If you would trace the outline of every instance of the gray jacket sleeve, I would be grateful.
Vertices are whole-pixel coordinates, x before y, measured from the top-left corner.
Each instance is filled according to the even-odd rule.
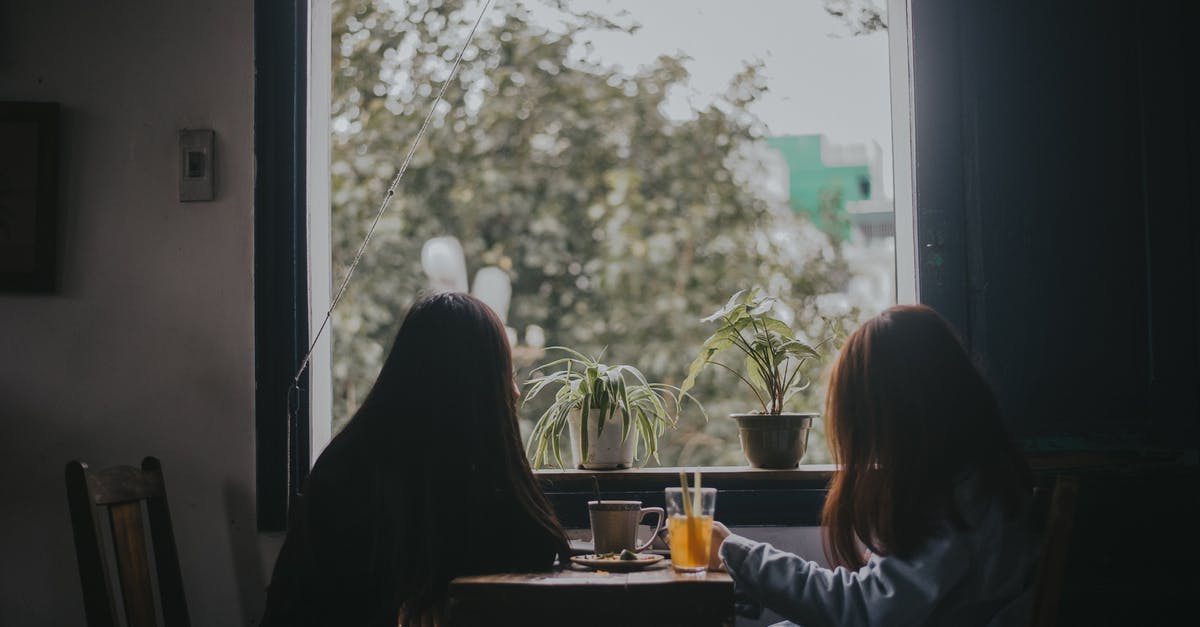
[[[807,627],[834,625],[861,626],[902,626],[925,624],[939,601],[965,576],[969,563],[969,550],[954,532],[932,539],[911,559],[871,556],[867,564],[855,572],[841,567],[831,570],[816,563],[776,549],[770,545],[735,535],[728,536],[720,548],[720,555],[734,580],[739,592],[792,621]]]

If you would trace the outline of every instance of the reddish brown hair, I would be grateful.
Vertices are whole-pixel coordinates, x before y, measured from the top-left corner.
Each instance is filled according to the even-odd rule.
[[[957,480],[974,473],[981,493],[1000,498],[1011,513],[1031,487],[1029,468],[1006,434],[992,390],[946,321],[931,308],[919,306],[893,306],[865,323],[847,338],[831,374],[825,410],[826,432],[835,463],[840,467],[832,481],[823,512],[824,547],[831,564],[858,569],[866,563],[859,542],[876,554],[909,556],[946,521],[959,527],[966,526],[953,500]]]

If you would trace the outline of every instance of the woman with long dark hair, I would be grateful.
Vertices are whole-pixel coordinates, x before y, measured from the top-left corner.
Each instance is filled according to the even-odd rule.
[[[371,392],[353,418],[320,455],[309,477],[302,504],[296,511],[273,573],[263,625],[361,626],[436,625],[449,580],[458,575],[546,569],[567,552],[567,537],[536,482],[525,456],[516,419],[516,388],[509,344],[502,323],[486,304],[463,293],[442,293],[417,301],[408,313]]]
[[[922,306],[894,306],[868,321],[848,337],[830,376],[825,417],[830,446],[837,468],[823,510],[824,547],[834,570],[730,533],[719,523],[714,531],[715,551],[744,595],[802,625],[936,625],[957,626],[1025,624],[1028,617],[1028,586],[1038,543],[1028,520],[1032,481],[1028,466],[1005,432],[992,390],[947,323],[932,309]]]

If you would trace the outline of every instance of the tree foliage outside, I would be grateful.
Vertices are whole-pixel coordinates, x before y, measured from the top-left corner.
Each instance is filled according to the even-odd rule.
[[[520,332],[530,324],[545,328],[546,343],[604,355],[604,362],[634,364],[653,380],[678,385],[711,329],[701,321],[739,289],[756,286],[788,305],[777,314],[814,339],[825,325],[815,304],[819,295],[838,291],[850,277],[838,244],[770,195],[762,157],[765,128],[747,108],[766,90],[758,65],[749,64],[729,81],[728,92],[684,121],[662,114],[668,91],[687,82],[684,58],[668,55],[633,73],[579,58],[580,35],[589,29],[635,29],[597,15],[577,14],[556,30],[535,24],[522,4],[499,1],[482,24],[333,318],[335,429],[350,417],[369,391],[406,309],[427,286],[419,255],[426,239],[449,234],[461,240],[470,273],[491,264],[507,271],[514,290],[507,324]],[[384,3],[361,0],[338,0],[333,13],[332,222],[334,276],[342,278],[410,144],[474,22],[479,5],[455,0]],[[710,420],[690,410],[660,443],[661,465],[744,465],[731,413],[752,410],[756,401],[732,375],[713,371],[701,376],[693,393],[707,408]],[[806,375],[818,383],[793,399],[790,411],[820,411],[823,397],[819,381],[827,359],[813,361]],[[828,460],[818,426],[805,462]],[[544,408],[530,405],[520,415],[525,431]],[[538,362],[535,354],[518,361],[521,382]]]
[[[886,3],[876,4],[875,0],[824,0],[824,9],[830,15],[842,21],[851,36],[864,35],[887,29]]]

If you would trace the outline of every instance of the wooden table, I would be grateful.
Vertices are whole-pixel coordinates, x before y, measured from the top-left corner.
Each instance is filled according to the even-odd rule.
[[[722,572],[693,575],[675,573],[667,559],[643,571],[617,573],[592,571],[576,565],[544,573],[487,575],[456,578],[449,585],[446,620],[448,627],[466,627],[503,625],[599,627],[627,626],[686,627],[731,627],[734,623],[734,585],[728,574]]]

